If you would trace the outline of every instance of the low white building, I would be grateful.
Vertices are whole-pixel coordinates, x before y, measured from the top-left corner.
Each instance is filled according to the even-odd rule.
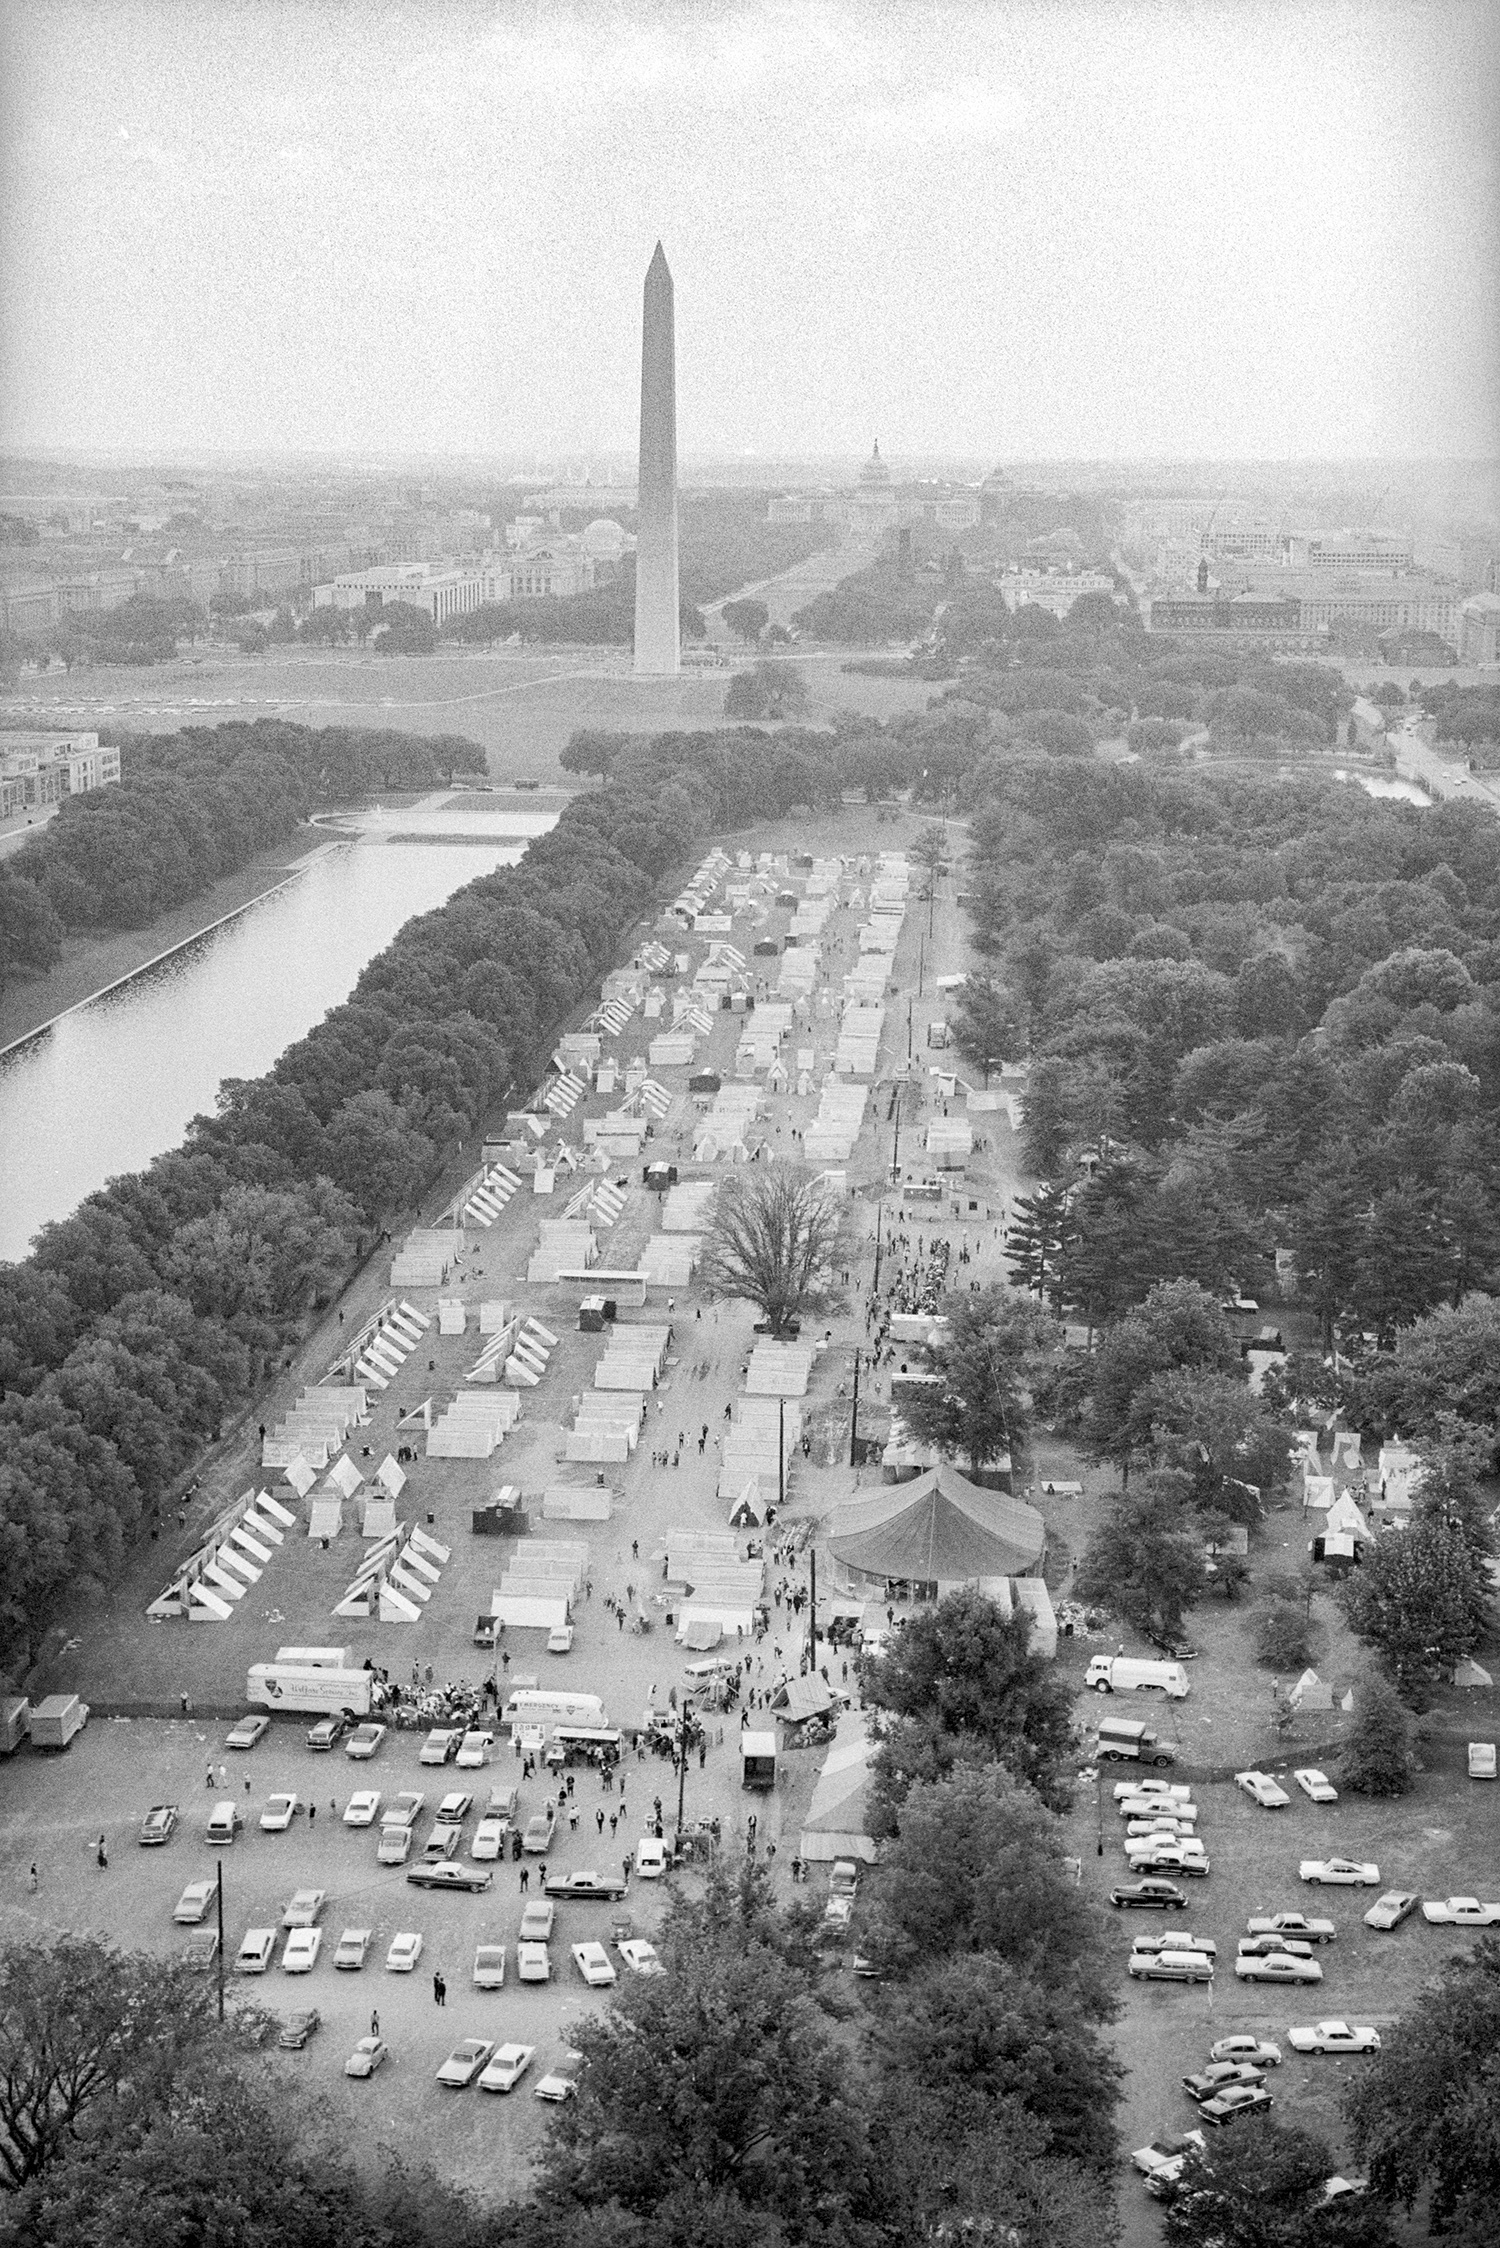
[[[1112,577],[1101,571],[1061,571],[1023,568],[1004,571],[998,582],[1002,600],[1012,613],[1025,606],[1035,606],[1045,609],[1060,620],[1067,616],[1078,599],[1087,594],[1100,594],[1113,598],[1116,591]]]
[[[478,608],[485,597],[481,570],[475,567],[420,562],[382,565],[337,576],[331,583],[315,588],[314,606],[377,610],[400,603],[423,610],[436,626]]]
[[[0,817],[7,817],[106,785],[117,784],[120,779],[120,752],[117,746],[101,746],[96,732],[54,733],[35,732],[0,733]]]

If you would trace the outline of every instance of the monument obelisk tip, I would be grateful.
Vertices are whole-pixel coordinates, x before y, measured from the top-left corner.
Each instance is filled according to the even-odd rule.
[[[675,355],[673,283],[661,241],[657,240],[644,283],[634,653],[636,675],[675,675],[680,667],[677,506],[675,435]]]

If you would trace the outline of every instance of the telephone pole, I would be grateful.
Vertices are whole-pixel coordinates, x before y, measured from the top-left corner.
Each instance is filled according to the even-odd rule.
[[[854,1373],[849,1445],[849,1467],[854,1468],[857,1463],[857,1430],[861,1352],[857,1346],[854,1355]]]
[[[216,1895],[218,1946],[217,1955],[217,2009],[220,2022],[224,2021],[225,2011],[224,1945],[223,1861],[220,1857],[216,1866]]]

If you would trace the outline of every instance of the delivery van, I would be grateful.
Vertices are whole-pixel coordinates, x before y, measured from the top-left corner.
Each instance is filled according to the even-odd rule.
[[[278,1661],[249,1666],[246,1694],[250,1706],[334,1715],[348,1713],[360,1718],[369,1714],[371,1706],[371,1673],[363,1669],[343,1669],[321,1665],[295,1665]]]
[[[774,1731],[763,1732],[746,1730],[739,1735],[742,1770],[742,1787],[765,1790],[775,1789],[777,1776],[777,1737]]]
[[[601,1698],[595,1695],[559,1689],[522,1689],[512,1688],[502,1713],[502,1720],[516,1734],[539,1730],[550,1735],[558,1727],[606,1729],[609,1722]]]
[[[1149,1660],[1099,1654],[1092,1658],[1085,1679],[1086,1686],[1101,1693],[1147,1690],[1164,1692],[1169,1698],[1185,1698],[1189,1690],[1187,1671],[1181,1663],[1164,1660]]]
[[[1098,1728],[1095,1750],[1096,1759],[1102,1761],[1134,1761],[1155,1766],[1168,1766],[1175,1762],[1175,1752],[1143,1724],[1134,1721],[1107,1719]]]
[[[76,1734],[82,1730],[89,1716],[89,1707],[75,1695],[54,1695],[46,1698],[32,1710],[30,1720],[30,1739],[35,1748],[68,1749]]]

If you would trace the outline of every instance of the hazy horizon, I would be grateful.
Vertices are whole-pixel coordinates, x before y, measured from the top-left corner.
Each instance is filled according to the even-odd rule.
[[[9,453],[131,459],[301,459],[329,465],[632,458],[643,275],[660,235],[676,280],[680,454],[685,465],[859,459],[877,435],[894,462],[1138,465],[1490,464],[1500,452],[1500,11],[1487,0],[1022,1],[896,6],[858,0],[490,6],[241,0],[0,0],[4,77],[0,444]]]

